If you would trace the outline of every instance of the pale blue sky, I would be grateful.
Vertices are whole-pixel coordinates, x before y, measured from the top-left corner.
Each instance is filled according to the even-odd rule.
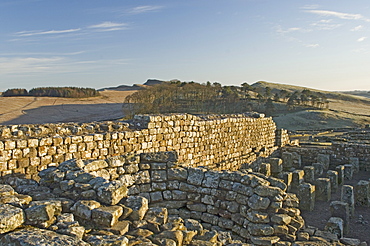
[[[71,86],[101,88],[126,84],[143,83],[149,78],[168,80],[177,79],[182,81],[219,82],[224,85],[239,85],[244,82],[253,83],[260,80],[297,85],[327,90],[370,90],[370,0],[326,0],[322,1],[302,0],[134,0],[0,0],[0,92],[10,88],[31,88],[43,86]]]

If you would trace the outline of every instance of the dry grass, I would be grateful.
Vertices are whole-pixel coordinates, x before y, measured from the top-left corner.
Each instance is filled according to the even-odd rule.
[[[114,119],[123,117],[122,110],[122,104],[126,96],[128,96],[136,91],[102,91],[100,97],[84,98],[80,99],[70,98],[44,97],[0,97],[0,124],[29,124],[67,122],[86,122],[93,121]]]

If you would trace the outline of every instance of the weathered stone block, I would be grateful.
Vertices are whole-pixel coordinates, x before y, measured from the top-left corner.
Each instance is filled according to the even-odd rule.
[[[120,202],[121,198],[127,197],[128,191],[126,185],[119,181],[112,181],[112,182],[104,184],[97,188],[97,193],[98,199],[99,201],[108,205],[115,205]]]
[[[201,185],[204,177],[204,173],[205,169],[193,168],[189,168],[188,171],[188,175],[187,182],[192,185]]]
[[[92,200],[82,200],[77,202],[76,202],[71,209],[74,215],[75,215],[87,220],[91,220],[92,210],[101,206],[99,202]]]
[[[314,167],[315,173],[315,179],[316,179],[322,176],[324,172],[324,165],[321,163],[313,163],[312,166]]]
[[[92,210],[91,217],[93,222],[94,222],[100,225],[108,227],[111,227],[116,224],[116,223],[123,212],[123,208],[120,206],[110,206],[106,207],[100,207]]]
[[[248,230],[251,235],[256,236],[269,236],[274,234],[274,228],[271,226],[267,224],[259,224],[251,223],[249,224],[248,225]]]
[[[325,227],[325,231],[327,231],[334,234],[338,236],[338,238],[342,238],[344,233],[344,222],[342,218],[336,217],[331,217],[327,223]]]
[[[264,237],[259,237],[253,236],[252,235],[251,240],[254,246],[255,245],[264,245],[269,246],[274,245],[280,241],[280,238],[276,236]]]
[[[298,188],[298,193],[297,195],[300,201],[299,204],[299,208],[303,210],[309,211],[313,211],[315,203],[315,199],[316,189],[315,185],[314,185],[307,183],[302,183]]]
[[[323,164],[324,171],[325,169],[326,171],[329,167],[330,163],[330,155],[322,154],[318,154],[317,158],[317,162]]]
[[[338,201],[332,201],[330,204],[330,208],[331,216],[334,217],[338,217],[342,219],[344,223],[344,233],[347,233],[349,229],[349,222],[350,214],[348,204],[344,202]]]
[[[78,238],[60,234],[53,232],[53,231],[35,228],[27,228],[9,233],[0,239],[0,245],[21,245],[36,246],[40,245],[57,246],[67,245],[84,246],[90,246],[90,244],[85,242]]]
[[[353,176],[354,168],[353,170],[353,165],[349,164],[345,164],[344,167],[344,179],[347,180],[352,180]]]
[[[344,202],[348,204],[349,212],[350,212],[350,216],[351,218],[354,214],[355,206],[354,208],[355,203],[354,198],[354,191],[352,186],[348,185],[344,185],[342,186],[341,195],[341,201]]]
[[[188,177],[188,173],[187,169],[179,167],[180,168],[171,168],[167,170],[168,180],[180,180],[182,181],[187,179]]]
[[[345,166],[341,165],[336,167],[336,171],[338,172],[338,185],[342,185],[344,181],[344,167]]]
[[[331,187],[332,191],[333,191],[337,190],[338,186],[338,173],[337,171],[329,170],[328,170],[326,175],[329,179],[331,184]]]
[[[241,215],[245,216],[250,222],[255,223],[269,223],[270,221],[269,214],[261,211],[257,211],[250,209],[249,210],[245,212],[246,211],[241,211]]]
[[[353,168],[353,171],[355,174],[358,173],[360,168],[359,167],[359,158],[355,157],[350,157],[349,160],[349,164],[351,164]]]
[[[0,204],[0,232],[1,234],[9,232],[14,230],[20,226],[25,222],[25,216],[23,210],[21,209],[8,204]]]
[[[270,158],[269,161],[272,175],[273,174],[277,174],[283,171],[283,160],[279,158]]]
[[[148,199],[144,198],[146,197],[136,196],[132,196],[128,197],[124,205],[133,210],[129,216],[130,219],[135,220],[142,220],[144,217],[148,209]]]
[[[257,196],[259,195],[254,194],[248,199],[248,203],[249,207],[250,207],[255,210],[267,209],[270,204],[270,202],[269,198],[265,197]]]
[[[285,214],[276,214],[272,216],[271,217],[271,222],[277,224],[282,225],[286,225],[290,224],[292,218],[289,215]]]
[[[269,163],[262,163],[259,168],[258,172],[266,176],[267,177],[269,177],[271,174],[271,167]]]
[[[331,186],[330,179],[326,178],[318,178],[315,183],[316,185],[316,199],[322,201],[330,201],[331,197]]]
[[[305,166],[304,169],[304,174],[305,172],[304,178],[305,182],[313,184],[315,180],[315,168],[312,166]]]
[[[355,202],[357,206],[361,206],[370,207],[370,181],[360,180],[355,187]]]

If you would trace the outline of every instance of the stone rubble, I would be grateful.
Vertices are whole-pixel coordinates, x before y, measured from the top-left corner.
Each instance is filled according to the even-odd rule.
[[[12,227],[5,225],[0,245],[19,243],[27,243],[31,245],[53,239],[53,245],[232,245],[290,245],[298,239],[308,242],[316,237],[306,232],[304,221],[300,215],[298,198],[293,193],[286,193],[287,186],[278,179],[250,171],[239,172],[223,171],[215,171],[199,168],[193,168],[179,165],[173,152],[159,152],[161,153],[124,156],[95,161],[69,160],[56,167],[51,167],[40,172],[39,182],[18,177],[3,177],[4,183],[0,187],[1,197],[22,197],[26,200],[2,204],[13,219]],[[120,176],[112,175],[117,168],[121,170]],[[110,169],[110,175],[106,176],[104,170]],[[283,187],[272,186],[273,183]],[[122,160],[118,166],[118,159]]]

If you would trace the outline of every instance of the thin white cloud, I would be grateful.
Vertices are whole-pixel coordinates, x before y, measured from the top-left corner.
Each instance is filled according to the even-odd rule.
[[[41,31],[23,31],[15,33],[15,36],[22,37],[26,37],[40,35],[45,35],[62,34],[76,32],[80,31],[81,30],[80,28],[76,28],[76,29],[57,30]]]
[[[321,45],[317,44],[308,44],[304,46],[307,46],[305,47],[312,48],[317,48]]]
[[[127,26],[127,24],[125,23],[116,23],[108,21],[95,25],[92,25],[87,28],[117,28],[125,26]]]
[[[315,14],[323,16],[331,16],[336,17],[341,19],[354,20],[361,20],[370,21],[370,19],[368,19],[362,15],[360,14],[355,14],[339,12],[334,11],[322,10],[306,10],[306,12]]]
[[[117,31],[127,29],[128,25],[129,24],[123,23],[116,23],[108,21],[96,25],[92,25],[87,28],[94,29],[95,29],[95,31],[103,32],[104,31]]]
[[[133,8],[128,11],[131,14],[139,14],[149,12],[156,11],[163,8],[163,6],[149,5],[143,5],[145,6],[140,6]]]
[[[365,27],[363,25],[359,25],[350,30],[353,31],[359,31],[363,29]]]
[[[65,59],[61,57],[40,58],[36,57],[14,57],[10,58],[4,57],[0,57],[0,74],[12,74],[31,73],[44,72],[49,69],[56,66],[59,63]]]
[[[47,74],[76,73],[82,73],[80,72],[89,73],[94,73],[101,69],[113,68],[111,67],[117,66],[128,65],[128,59],[117,59],[95,60],[79,60],[71,59],[67,57],[33,57],[29,57],[0,57],[0,75],[25,76],[31,76],[36,75],[42,73],[43,75]]]
[[[319,21],[318,21],[311,24],[311,26],[312,26],[319,30],[333,30],[342,26],[342,24],[331,23],[334,21],[331,19],[324,19]]]
[[[368,38],[366,37],[362,37],[356,40],[359,42],[362,42]]]
[[[276,29],[277,33],[282,34],[283,34],[299,31],[305,31],[301,28],[297,27],[295,27],[284,29],[280,26],[280,25],[276,27]]]
[[[317,9],[321,6],[315,4],[313,5],[306,5],[300,8],[303,9],[309,9],[307,10]]]

